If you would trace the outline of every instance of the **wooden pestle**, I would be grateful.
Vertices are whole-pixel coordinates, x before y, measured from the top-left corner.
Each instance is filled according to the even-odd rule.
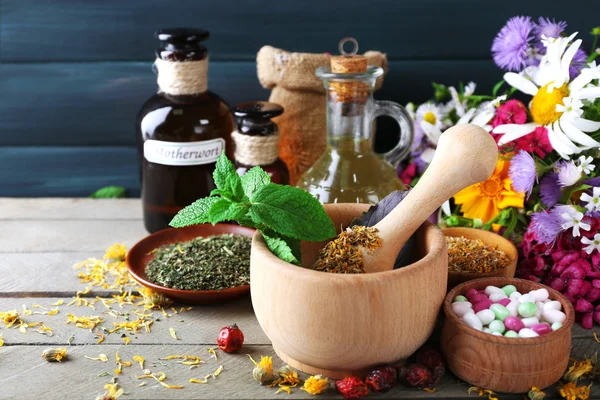
[[[398,253],[410,237],[433,212],[462,189],[487,179],[492,175],[498,160],[497,144],[489,133],[479,126],[468,124],[451,127],[441,135],[433,160],[417,184],[402,202],[397,205],[385,218],[375,225],[382,240],[382,247],[371,252],[362,251],[365,272],[376,272],[392,270]]]

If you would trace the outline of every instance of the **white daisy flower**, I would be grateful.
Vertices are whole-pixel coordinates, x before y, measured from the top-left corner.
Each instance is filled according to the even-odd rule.
[[[414,121],[416,117],[415,110],[415,104],[411,102],[410,102],[406,104],[405,108],[411,119]]]
[[[522,92],[534,96],[529,106],[533,122],[520,125],[516,124],[498,125],[493,133],[504,134],[498,144],[503,145],[533,132],[537,126],[544,126],[548,131],[548,137],[553,148],[566,160],[571,155],[593,147],[600,147],[600,143],[586,134],[600,129],[600,123],[582,118],[581,106],[584,99],[593,102],[600,97],[600,87],[590,86],[592,80],[600,78],[600,67],[593,62],[581,71],[580,75],[571,81],[569,75],[569,67],[582,41],[579,39],[571,43],[577,32],[569,37],[553,38],[543,37],[543,42],[547,49],[547,53],[542,59],[539,66],[530,66],[519,74],[510,72],[504,75],[504,81]]]
[[[441,110],[437,105],[430,103],[425,103],[417,108],[416,113],[415,123],[419,124],[425,134],[431,142],[435,145],[437,144],[442,132],[444,126],[443,121],[444,116]]]
[[[596,233],[598,234],[595,234],[593,239],[589,239],[585,237],[581,237],[581,242],[587,246],[582,249],[588,253],[586,254],[590,254],[595,250],[600,251],[600,233]]]
[[[585,207],[589,212],[600,211],[600,187],[594,187],[593,190],[592,196],[586,193],[581,194],[580,200],[587,203]]]
[[[584,217],[583,213],[573,209],[573,212],[565,212],[560,215],[563,220],[563,224],[560,226],[565,230],[572,228],[573,230],[573,237],[580,237],[580,229],[583,230],[588,231],[591,229],[591,225],[582,221],[583,217]]]
[[[477,85],[476,84],[476,83],[471,81],[465,86],[464,91],[464,96],[470,96],[474,94]]]
[[[578,160],[578,165],[577,167],[579,171],[587,175],[591,173],[595,168],[595,165],[591,163],[594,161],[594,157],[589,156],[586,158],[585,156],[580,156]]]
[[[502,101],[506,100],[507,96],[503,95],[498,97],[494,100],[482,103],[476,108],[471,108],[457,121],[456,125],[466,124],[468,123],[480,126],[487,130],[488,132],[492,130],[492,126],[488,124],[495,115],[496,109]]]

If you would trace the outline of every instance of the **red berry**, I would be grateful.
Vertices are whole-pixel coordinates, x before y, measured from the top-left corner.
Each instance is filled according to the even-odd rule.
[[[411,364],[406,367],[401,368],[399,375],[401,382],[411,387],[422,388],[428,388],[432,386],[435,382],[431,371],[425,366],[421,364]]]
[[[219,333],[217,340],[218,347],[225,352],[229,353],[237,351],[242,347],[244,340],[244,336],[242,332],[235,323],[233,325],[222,328]]]
[[[442,356],[439,352],[434,349],[430,347],[423,347],[417,351],[416,356],[416,363],[424,365],[431,370],[434,380],[436,381],[444,375],[445,371],[445,366],[444,361]]]
[[[370,372],[365,381],[368,387],[374,392],[385,392],[391,389],[393,385],[395,385],[397,381],[396,369],[393,367],[387,366],[378,368]]]
[[[361,379],[354,377],[349,377],[342,379],[335,382],[336,387],[339,392],[344,398],[349,399],[358,399],[367,395],[368,393],[368,389],[365,383]]]

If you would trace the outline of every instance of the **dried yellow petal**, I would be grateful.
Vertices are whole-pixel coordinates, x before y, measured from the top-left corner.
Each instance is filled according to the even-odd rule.
[[[208,383],[208,377],[209,379],[211,375],[208,375],[201,379],[196,379],[192,378],[188,381],[191,383],[205,384]]]
[[[278,390],[277,390],[275,394],[277,394],[283,391],[288,392],[286,393],[291,394],[291,390],[289,386],[280,386]]]
[[[19,331],[24,334],[27,332],[27,324],[21,323],[19,327]]]
[[[103,342],[104,342],[105,338],[106,337],[102,334],[97,334],[94,336],[100,338],[97,340],[97,344],[99,344]]]
[[[105,321],[99,316],[81,317],[77,317],[73,314],[67,314],[67,324],[74,323],[76,327],[86,329],[92,329],[96,327],[100,323]]]
[[[111,384],[107,384],[103,387],[108,391],[106,393],[102,395],[97,397],[96,400],[115,400],[119,398],[123,393],[124,395],[124,389],[120,388],[119,390],[117,383],[113,383]]]
[[[132,340],[128,337],[123,337],[123,340],[127,346],[130,342]]]
[[[176,334],[175,329],[171,327],[170,329],[169,327],[169,330],[171,337],[175,339],[176,340],[180,340],[180,338],[178,338]]]
[[[214,356],[215,360],[218,360],[217,354],[214,348],[210,348],[209,347],[208,352]]]
[[[143,370],[144,368],[144,361],[145,361],[144,357],[143,357],[139,355],[134,355],[132,359],[135,362],[139,363],[141,369]]]
[[[493,391],[481,388],[476,386],[473,386],[468,389],[468,394],[472,394],[470,393],[475,392],[480,396],[487,396],[489,400],[497,400],[499,399],[493,396],[495,394]]]
[[[429,393],[434,393],[436,390],[436,388],[423,388],[423,390]]]
[[[212,375],[213,378],[216,378],[224,369],[223,365],[220,365],[217,369]]]
[[[67,349],[65,348],[49,348],[45,350],[44,350],[42,354],[42,358],[48,361],[55,361],[60,362],[65,358],[66,358]]]
[[[38,304],[34,304],[30,307],[33,308],[43,309],[46,310],[46,308]]]
[[[55,309],[48,311],[47,315],[54,315],[59,313],[59,311],[56,307]]]
[[[3,346],[5,342],[4,341],[2,335],[0,335],[0,347],[1,347]]]
[[[329,380],[321,375],[312,376],[305,380],[302,390],[303,390],[312,395],[317,395],[321,393],[326,390],[329,386]]]
[[[53,306],[60,306],[64,304],[64,300],[61,299],[56,302],[51,304]]]
[[[90,356],[86,356],[84,357],[90,360],[94,360],[103,362],[107,362],[108,361],[108,357],[104,354],[100,354],[99,357],[95,358],[89,357]]]

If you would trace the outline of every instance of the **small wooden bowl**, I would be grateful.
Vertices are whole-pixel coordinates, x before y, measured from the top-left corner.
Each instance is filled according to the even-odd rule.
[[[510,259],[510,263],[505,267],[489,273],[475,273],[448,271],[448,291],[461,283],[475,279],[494,277],[501,277],[514,278],[518,259],[518,252],[516,246],[511,242],[502,236],[493,232],[471,228],[455,227],[457,228],[448,228],[442,229],[442,233],[446,236],[455,237],[464,237],[470,239],[479,239],[485,243],[494,246],[499,250],[505,252]]]
[[[434,329],[446,291],[447,271],[447,248],[442,232],[427,221],[417,230],[414,251],[417,261],[402,268],[384,272],[364,274],[338,274],[322,272],[300,267],[284,262],[269,251],[260,232],[254,236],[251,257],[251,292],[254,311],[261,326],[271,341],[278,356],[287,364],[308,374],[320,374],[337,379],[353,374],[364,377],[372,367],[384,364],[392,364],[411,356],[428,338]],[[325,209],[337,228],[345,226],[368,209],[369,205],[353,204],[326,204]],[[305,266],[312,265],[324,243],[302,243],[302,261]]]
[[[198,237],[205,237],[222,234],[236,234],[251,237],[255,234],[255,229],[229,224],[202,224],[181,228],[171,228],[154,233],[146,237],[133,246],[129,252],[126,261],[129,272],[140,284],[164,295],[171,299],[184,303],[197,304],[219,304],[248,294],[250,290],[250,284],[222,290],[197,291],[173,289],[156,284],[149,280],[145,272],[146,267],[153,257],[151,252],[155,249],[164,245],[191,240]]]
[[[568,364],[571,347],[571,331],[575,317],[574,309],[569,301],[561,294],[547,286],[526,280],[511,278],[496,277],[469,281],[459,285],[450,291],[446,297],[443,307],[446,315],[441,338],[441,346],[449,368],[455,375],[473,385],[498,392],[511,393],[525,393],[534,386],[543,389],[557,382],[563,374]],[[523,293],[542,288],[548,289],[552,300],[560,301],[567,318],[560,329],[546,335],[533,338],[509,338],[496,336],[473,329],[457,317],[451,309],[452,300],[459,294],[463,294],[470,288],[481,290],[488,286],[502,287],[509,284],[514,285],[519,292]]]

